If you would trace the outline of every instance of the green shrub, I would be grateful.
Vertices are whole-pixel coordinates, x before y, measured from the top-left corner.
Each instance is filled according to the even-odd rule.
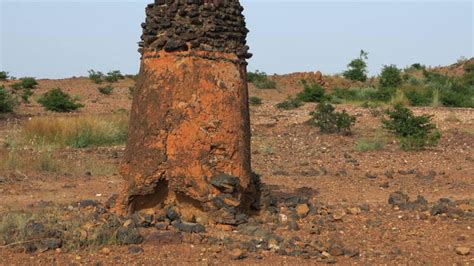
[[[366,138],[362,138],[357,141],[354,149],[357,151],[361,152],[374,151],[381,150],[385,147],[386,143],[385,139],[379,138],[371,138],[373,139]]]
[[[428,115],[415,116],[411,110],[400,105],[395,105],[392,110],[387,110],[386,113],[389,119],[382,119],[382,123],[384,128],[392,133],[399,138],[402,149],[407,150],[413,150],[422,149],[427,146],[436,146],[441,136],[440,132],[437,129],[436,125],[431,123],[432,116]]]
[[[104,74],[102,72],[93,70],[89,70],[88,72],[89,76],[89,79],[94,82],[94,83],[99,84],[103,82]]]
[[[386,87],[395,88],[401,85],[402,84],[401,71],[402,70],[398,69],[395,65],[385,65],[382,70],[381,74],[380,75],[380,80],[379,82],[381,87]]]
[[[262,99],[258,97],[254,96],[253,96],[249,98],[249,104],[252,106],[257,106],[262,104]]]
[[[298,108],[302,106],[303,104],[303,102],[297,98],[289,97],[286,100],[275,105],[278,109],[290,110]]]
[[[328,99],[328,98],[325,94],[325,90],[319,85],[315,83],[309,84],[304,80],[302,80],[302,83],[304,87],[303,91],[297,94],[297,97],[300,101],[305,102],[320,102]]]
[[[105,95],[109,95],[112,94],[112,93],[114,89],[112,86],[109,85],[104,87],[100,87],[99,86],[98,91],[101,93]]]
[[[259,89],[275,89],[276,87],[276,82],[268,79],[268,77],[266,73],[258,70],[255,72],[248,72],[247,77],[248,82],[252,83],[253,84]]]
[[[395,90],[392,88],[379,88],[367,87],[365,88],[349,88],[351,89],[335,88],[331,93],[331,98],[337,98],[342,99],[348,101],[380,101],[385,102],[389,101],[394,94],[395,94]]]
[[[409,90],[405,91],[405,95],[408,99],[410,103],[410,105],[415,106],[429,106],[432,102],[433,94],[426,91],[425,92],[421,92],[417,90],[411,89],[413,90]]]
[[[5,87],[1,86],[0,87],[0,113],[9,113],[13,112],[14,107],[17,105],[17,101],[15,99],[11,94],[11,93],[6,90]]]
[[[9,73],[5,71],[0,71],[0,81],[5,81],[9,79]]]
[[[426,81],[428,87],[432,92],[437,91],[438,95],[439,101],[443,106],[450,107],[474,107],[474,86],[468,86],[462,78],[451,77],[437,73],[425,71],[424,73]]]
[[[21,90],[30,90],[35,89],[38,84],[35,78],[29,77],[25,77],[20,79],[20,82],[11,85],[11,88],[16,91]]]
[[[119,70],[115,70],[108,73],[107,74],[104,78],[106,82],[112,83],[116,82],[125,78],[121,73]]]
[[[23,89],[22,84],[20,83],[15,83],[11,85],[11,88],[16,91]]]
[[[470,63],[472,64],[466,64],[464,67],[465,72],[463,76],[463,80],[467,87],[468,86],[474,86],[474,63]]]
[[[426,69],[426,66],[419,63],[415,63],[411,65],[411,68],[417,70],[422,70]]]
[[[21,97],[23,101],[23,103],[30,103],[29,98],[31,96],[34,94],[32,90],[30,89],[23,89],[23,94],[22,92]]]
[[[368,55],[369,54],[362,50],[360,52],[359,58],[353,60],[348,64],[348,68],[344,73],[343,71],[343,76],[347,79],[357,81],[365,82],[367,79],[367,64],[365,60],[369,59],[368,58]]]
[[[319,104],[318,105],[315,111],[311,113],[312,117],[308,122],[312,125],[320,128],[321,132],[326,133],[340,133],[345,135],[349,135],[351,133],[351,129],[356,121],[355,117],[348,114],[345,110],[342,112],[336,112],[334,106],[329,103],[324,102]]]
[[[68,112],[76,110],[84,106],[78,103],[68,94],[64,92],[59,88],[57,88],[49,91],[43,95],[41,97],[38,101],[46,110],[57,112]]]
[[[20,83],[22,88],[25,89],[34,89],[38,84],[35,78],[31,77],[25,77],[20,79],[21,83]]]

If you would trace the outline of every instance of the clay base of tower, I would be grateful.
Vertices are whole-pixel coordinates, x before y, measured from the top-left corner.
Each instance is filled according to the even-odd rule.
[[[127,182],[117,204],[117,211],[123,215],[146,209],[159,209],[171,206],[182,212],[194,212],[196,216],[207,216],[218,223],[231,224],[239,223],[242,214],[248,211],[257,193],[258,179],[252,175],[250,161],[250,126],[248,108],[248,94],[246,78],[246,66],[240,62],[236,55],[201,51],[167,53],[163,51],[143,54],[139,77],[132,106],[129,139],[121,172]]]

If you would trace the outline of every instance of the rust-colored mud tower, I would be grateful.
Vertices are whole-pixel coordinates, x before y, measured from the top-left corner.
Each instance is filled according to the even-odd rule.
[[[124,214],[146,209],[174,208],[179,212],[185,212],[195,217],[204,216],[217,223],[239,224],[256,198],[258,182],[251,172],[250,153],[250,129],[246,75],[246,61],[250,56],[246,42],[247,31],[239,0],[157,0],[146,8],[146,22],[142,24],[143,33],[139,51],[142,55],[141,68],[132,106],[129,138],[121,173],[127,181],[126,186],[119,199],[118,210]]]

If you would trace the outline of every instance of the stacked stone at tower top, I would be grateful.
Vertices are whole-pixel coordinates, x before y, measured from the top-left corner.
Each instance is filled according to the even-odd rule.
[[[155,4],[149,4],[146,9],[146,22],[142,23],[143,33],[141,39],[139,52],[143,54],[147,52],[155,52],[163,50],[167,52],[184,51],[202,51],[217,52],[235,54],[243,61],[252,55],[248,52],[249,48],[246,44],[246,38],[248,31],[246,27],[245,20],[242,14],[243,9],[238,0],[155,0]]]

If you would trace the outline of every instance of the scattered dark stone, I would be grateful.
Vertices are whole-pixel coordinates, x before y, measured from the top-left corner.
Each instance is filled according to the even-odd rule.
[[[291,196],[287,198],[286,198],[284,203],[286,207],[293,208],[295,208],[298,204],[305,203],[308,201],[298,196]]]
[[[368,211],[366,212],[370,211],[370,207],[369,204],[365,203],[361,205],[360,204],[360,209],[363,211]]]
[[[24,252],[30,254],[36,252],[38,250],[37,246],[33,243],[25,243],[23,246]]]
[[[182,232],[191,233],[201,233],[205,232],[205,228],[203,225],[195,223],[191,223],[178,221],[174,221],[176,222],[173,222],[173,226],[177,229]]]
[[[397,191],[390,194],[388,202],[390,205],[397,206],[399,207],[404,206],[408,203],[409,199],[409,196],[400,191]]]
[[[414,169],[410,169],[408,170],[400,170],[397,172],[401,175],[410,175],[418,173],[416,172],[418,171]]]
[[[381,184],[380,183],[380,187],[386,189],[390,187],[390,186],[389,182],[385,182]]]
[[[232,176],[222,173],[216,175],[211,178],[211,183],[212,185],[220,190],[225,193],[233,193],[235,189],[239,184],[239,179],[233,176]]]
[[[80,201],[78,205],[79,205],[80,208],[92,207],[96,207],[98,206],[98,202],[93,200],[84,200]]]
[[[85,174],[85,175],[89,177],[93,175],[92,174],[90,171],[86,171]]]
[[[168,228],[168,224],[166,223],[160,222],[155,224],[155,228],[158,230],[167,230]]]
[[[128,247],[128,249],[129,253],[134,254],[136,254],[144,252],[143,248],[142,248],[138,246],[132,246]]]
[[[434,216],[442,214],[446,214],[449,216],[454,216],[452,217],[458,216],[462,216],[464,215],[464,211],[457,207],[455,203],[449,199],[445,198],[441,198],[435,205],[433,205],[430,212],[432,216]]]
[[[178,220],[180,216],[179,215],[172,207],[170,207],[166,209],[166,214],[167,218],[171,220],[172,221]]]
[[[387,178],[391,179],[395,178],[394,177],[395,172],[393,170],[389,170],[384,173],[384,174]]]
[[[376,179],[378,176],[376,174],[369,172],[367,172],[365,176],[370,179]]]
[[[418,171],[417,176],[418,178],[430,181],[434,179],[436,177],[437,173],[435,171],[431,170],[425,175],[423,173],[419,172]]]
[[[353,250],[345,248],[343,250],[343,255],[347,257],[358,257],[360,254],[358,250]]]
[[[60,239],[47,239],[49,240],[45,240],[44,243],[47,249],[52,250],[54,250],[62,247],[62,240]]]
[[[117,231],[117,241],[121,244],[127,245],[132,244],[139,244],[143,242],[143,238],[140,234],[137,228],[133,226],[126,227],[122,226]]]
[[[298,223],[296,221],[292,220],[290,221],[289,221],[288,225],[288,229],[294,231],[298,231],[299,229]]]
[[[343,247],[338,244],[333,244],[329,246],[328,252],[333,256],[340,256],[344,255]]]

